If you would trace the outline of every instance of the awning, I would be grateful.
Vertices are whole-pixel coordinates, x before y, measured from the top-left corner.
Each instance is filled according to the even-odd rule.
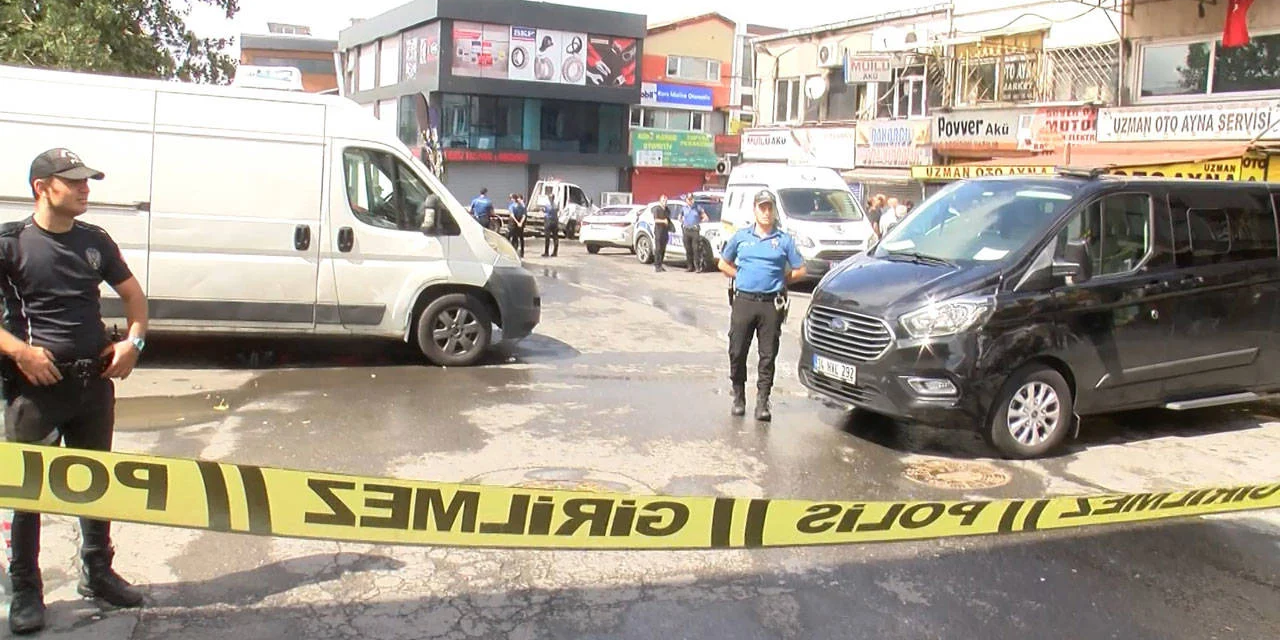
[[[864,167],[842,172],[841,176],[847,181],[873,183],[908,183],[912,181],[910,168],[888,168]]]
[[[1005,166],[1010,165],[1091,168],[1202,162],[1208,160],[1242,157],[1257,145],[1246,141],[1158,141],[1156,142],[1100,143],[1067,146],[1048,154],[1012,156],[966,163],[975,166]]]

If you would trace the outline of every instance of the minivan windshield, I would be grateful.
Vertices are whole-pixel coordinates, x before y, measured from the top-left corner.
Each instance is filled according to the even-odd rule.
[[[948,186],[921,205],[885,236],[874,251],[876,257],[890,258],[902,256],[917,260],[929,259],[956,264],[1000,261],[1022,249],[1039,237],[1071,202],[1073,195],[1067,191],[1021,181],[983,181],[960,182]]]
[[[863,219],[863,213],[856,203],[849,189],[795,188],[779,189],[778,195],[782,211],[789,217],[799,220],[825,222],[838,222],[859,221]]]

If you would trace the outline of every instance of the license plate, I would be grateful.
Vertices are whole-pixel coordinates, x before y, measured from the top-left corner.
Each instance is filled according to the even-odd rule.
[[[856,384],[856,366],[835,361],[818,355],[813,355],[813,371],[823,376],[843,381],[849,384]]]

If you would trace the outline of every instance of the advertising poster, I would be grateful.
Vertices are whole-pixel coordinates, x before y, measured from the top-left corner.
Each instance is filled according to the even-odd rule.
[[[636,82],[636,43],[634,39],[595,35],[590,35],[587,57],[587,83],[593,86],[620,87],[634,86]]]
[[[564,43],[561,68],[560,83],[582,86],[586,84],[587,68],[587,34],[567,32],[562,35]]]
[[[932,163],[932,150],[930,146],[930,122],[922,119],[917,121],[891,121],[860,123],[857,128],[857,138],[858,144],[855,155],[858,166],[881,167],[898,167],[903,168],[918,165],[928,165]]]
[[[713,135],[695,132],[632,130],[631,135],[631,142],[635,166],[714,169],[719,158],[715,152]]]
[[[563,52],[563,33],[555,30],[538,29],[536,33],[536,44],[534,52],[534,80],[544,82],[559,82]]]
[[[510,80],[534,81],[535,54],[538,39],[536,29],[522,26],[511,26],[510,30],[509,51],[509,69],[508,76]]]
[[[1097,109],[1090,107],[1053,107],[1036,109],[1033,113],[1020,115],[1018,149],[1041,152],[1063,148],[1067,145],[1091,144],[1097,141]]]
[[[688,108],[692,110],[709,111],[713,110],[713,90],[709,87],[660,83],[646,83],[641,83],[641,106]]]
[[[1203,139],[1222,140],[1250,140],[1257,139],[1272,140],[1280,138],[1280,127],[1274,126],[1280,119],[1280,100],[1138,107],[1107,108],[1100,111],[1097,121],[1097,137],[1100,142],[1199,140]]]
[[[433,78],[438,76],[438,66],[440,55],[440,23],[436,22],[422,27],[404,32],[401,53],[403,63],[402,78],[406,80]]]
[[[453,75],[462,76],[507,79],[510,30],[504,26],[465,22],[455,22],[453,28],[454,50]]]

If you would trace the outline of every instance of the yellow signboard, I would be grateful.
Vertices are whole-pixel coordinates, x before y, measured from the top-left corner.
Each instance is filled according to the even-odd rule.
[[[913,180],[930,181],[949,181],[991,176],[1035,175],[1052,175],[1055,171],[1053,166],[990,166],[956,165],[945,166],[937,165],[911,166],[911,176]]]

